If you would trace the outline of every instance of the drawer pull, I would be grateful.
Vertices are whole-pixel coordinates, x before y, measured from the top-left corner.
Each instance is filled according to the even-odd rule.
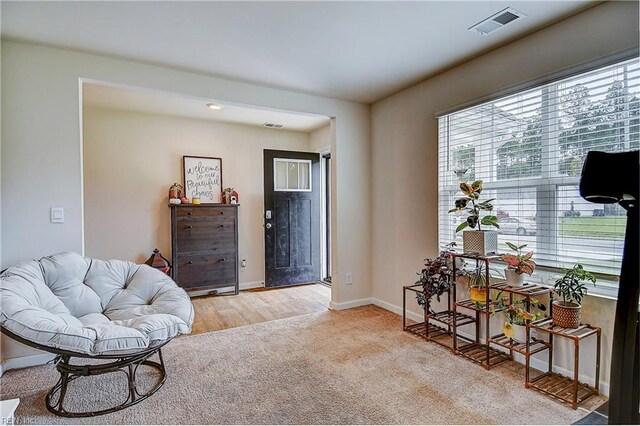
[[[193,261],[189,261],[188,264],[190,265],[194,263]]]
[[[187,215],[191,216],[192,214],[193,216],[193,212],[187,212]]]
[[[220,262],[224,262],[227,260],[225,258],[221,258],[220,261]]]
[[[190,225],[185,228],[187,229],[192,229],[193,227],[194,226]]]
[[[224,211],[220,211],[220,214],[223,215],[224,215]]]
[[[222,224],[218,226],[221,228],[224,228],[225,226],[226,225]]]

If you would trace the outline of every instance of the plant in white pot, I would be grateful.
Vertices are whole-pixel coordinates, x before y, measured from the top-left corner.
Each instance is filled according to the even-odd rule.
[[[507,246],[516,252],[516,254],[503,254],[500,259],[507,263],[507,267],[505,269],[505,276],[507,283],[512,286],[522,286],[524,282],[524,274],[528,274],[530,276],[533,272],[536,266],[535,262],[530,259],[534,256],[532,251],[531,251],[523,255],[522,250],[527,246],[526,244],[518,246],[510,242],[506,242]]]
[[[552,318],[555,325],[566,328],[576,328],[580,325],[581,319],[581,302],[583,298],[587,293],[587,288],[584,282],[589,281],[595,285],[596,281],[596,277],[590,272],[584,269],[581,264],[576,264],[572,269],[566,270],[565,275],[557,280],[554,285],[554,289],[558,295],[562,296],[562,301],[553,301],[553,309]]]
[[[508,302],[508,298],[503,297],[501,291],[496,298],[497,302],[491,314],[494,314],[498,311],[504,312],[506,321],[503,326],[503,332],[505,336],[518,343],[526,343],[527,339],[526,327],[528,322],[534,321],[540,318],[546,310],[546,306],[533,297],[529,301],[529,309],[527,309],[527,304],[526,299],[519,299],[510,303]],[[529,338],[530,342],[532,337],[530,334]]]
[[[463,251],[466,253],[475,253],[483,256],[497,252],[498,239],[496,231],[490,230],[483,230],[481,226],[492,226],[499,229],[497,217],[490,214],[480,217],[481,211],[490,212],[493,210],[492,199],[481,202],[479,200],[483,187],[483,180],[476,180],[471,183],[461,182],[460,186],[463,196],[455,200],[455,207],[448,212],[451,213],[464,211],[468,213],[466,220],[458,225],[455,232],[459,232],[463,230]],[[469,227],[473,230],[464,230]]]

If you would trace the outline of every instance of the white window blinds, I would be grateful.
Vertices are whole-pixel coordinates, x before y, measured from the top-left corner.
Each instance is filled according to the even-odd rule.
[[[455,240],[461,246],[462,232],[455,234],[455,228],[465,217],[448,213],[459,194],[459,181],[481,179],[485,182],[481,200],[495,197],[493,214],[499,216],[499,249],[507,251],[505,241],[526,245],[535,252],[534,259],[541,265],[558,268],[570,267],[579,262],[592,271],[617,275],[621,264],[626,219],[624,210],[617,205],[600,205],[586,202],[579,196],[578,185],[583,162],[587,153],[592,150],[612,152],[640,149],[640,61],[636,58],[448,114],[439,118],[439,238],[441,245]]]

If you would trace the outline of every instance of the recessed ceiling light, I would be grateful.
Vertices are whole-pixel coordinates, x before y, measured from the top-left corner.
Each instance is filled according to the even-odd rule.
[[[219,104],[213,103],[209,103],[208,102],[207,107],[213,110],[219,110],[223,109],[223,106]]]

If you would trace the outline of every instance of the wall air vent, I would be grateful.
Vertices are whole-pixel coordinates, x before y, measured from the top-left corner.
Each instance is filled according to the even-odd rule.
[[[512,8],[506,8],[469,28],[469,30],[473,30],[482,35],[486,35],[501,28],[510,23],[518,19],[526,16],[526,15]]]
[[[284,127],[284,125],[280,124],[266,122],[266,123],[263,124],[262,127],[279,129]]]

